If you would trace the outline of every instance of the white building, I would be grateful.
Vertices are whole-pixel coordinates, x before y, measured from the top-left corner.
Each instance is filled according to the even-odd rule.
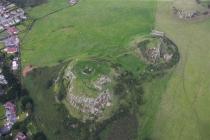
[[[16,71],[18,68],[18,61],[14,60],[12,62],[12,68],[10,68],[14,71]]]

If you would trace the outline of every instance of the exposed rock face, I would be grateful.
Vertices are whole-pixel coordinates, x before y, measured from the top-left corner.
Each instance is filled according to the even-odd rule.
[[[145,53],[147,57],[148,60],[152,63],[156,63],[160,58],[160,47],[156,47],[152,48],[146,49]]]
[[[98,78],[93,84],[94,84],[93,86],[95,87],[98,92],[98,96],[95,98],[93,98],[85,97],[85,93],[84,96],[78,96],[73,93],[73,89],[75,88],[73,85],[73,83],[76,78],[76,77],[72,71],[72,67],[70,64],[66,69],[64,73],[64,78],[67,82],[67,96],[66,98],[69,104],[76,109],[83,113],[90,114],[88,115],[98,116],[102,113],[104,108],[110,106],[111,104],[111,92],[105,86],[106,84],[111,83],[111,79],[107,76],[103,75]]]
[[[96,116],[100,114],[101,112],[102,114],[102,109],[106,108],[105,107],[110,105],[111,97],[111,95],[108,90],[107,90],[103,92],[96,98],[88,98],[86,97],[76,96],[72,94],[68,94],[67,97],[68,100],[71,105],[75,108],[81,111],[81,112],[91,114]]]
[[[158,31],[153,30],[150,37],[145,38],[144,40],[138,43],[138,47],[140,50],[141,56],[143,56],[144,60],[152,66],[157,68],[155,69],[165,69],[170,68],[179,61],[179,56],[178,49],[174,43],[169,39],[165,36],[165,33]]]
[[[94,87],[99,90],[101,91],[103,89],[104,85],[108,84],[106,83],[111,83],[111,79],[107,76],[103,75],[94,83]]]

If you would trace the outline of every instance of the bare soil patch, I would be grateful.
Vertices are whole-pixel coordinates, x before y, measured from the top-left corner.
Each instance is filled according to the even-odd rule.
[[[29,65],[24,68],[22,73],[23,77],[25,77],[35,68],[31,65]]]

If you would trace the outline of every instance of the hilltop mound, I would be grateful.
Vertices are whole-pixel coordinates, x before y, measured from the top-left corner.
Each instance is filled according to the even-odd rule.
[[[99,60],[82,60],[80,61],[72,61],[61,70],[58,78],[56,84],[55,89],[57,92],[57,99],[65,104],[69,111],[71,115],[83,121],[90,120],[102,121],[109,118],[119,109],[120,96],[125,91],[119,92],[118,88],[119,84],[119,79],[118,79],[123,72],[120,69],[120,67],[113,67],[112,64],[107,61]],[[129,97],[129,94],[125,95]],[[123,81],[122,82],[123,85]]]
[[[135,46],[137,51],[140,56],[148,65],[147,69],[149,69],[152,71],[163,71],[168,69],[172,67],[179,62],[179,54],[177,46],[168,38],[163,34],[165,33],[162,33],[161,37],[160,35],[154,34],[152,32],[152,36],[147,36],[139,39],[135,41]]]

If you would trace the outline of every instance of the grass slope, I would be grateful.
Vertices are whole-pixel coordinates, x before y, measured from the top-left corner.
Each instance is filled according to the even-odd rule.
[[[149,138],[153,131],[154,123],[156,119],[156,114],[158,111],[160,107],[160,103],[162,98],[162,96],[165,91],[167,87],[167,85],[170,79],[171,74],[166,74],[165,76],[156,78],[151,81],[146,82],[144,85],[144,103],[139,109],[139,114],[137,114],[139,122],[138,139],[139,140],[145,140],[148,138]]]
[[[35,23],[32,29],[22,41],[22,56],[23,64],[33,64],[39,66],[56,64],[59,61],[67,59],[71,57],[78,58],[80,57],[93,56],[107,57],[111,59],[127,51],[128,44],[132,37],[141,34],[146,34],[150,32],[154,22],[154,12],[155,2],[153,1],[148,2],[142,1],[137,1],[115,0],[111,1],[85,0],[81,0],[78,4],[73,7],[65,7],[69,5],[66,0],[49,0],[49,3],[36,7],[30,10],[29,13],[32,17],[37,18],[41,17],[58,9],[66,8],[58,12],[40,19]]]
[[[55,102],[55,98],[53,90],[53,88],[48,88],[48,81],[51,80],[56,77],[57,74],[61,68],[60,64],[59,66],[53,67],[47,67],[39,69],[38,69],[29,76],[28,77],[24,79],[24,86],[27,87],[31,97],[33,98],[35,106],[34,118],[33,123],[35,124],[39,131],[43,131],[46,135],[49,140],[56,140],[61,139],[59,140],[75,139],[79,139],[79,138],[75,136],[74,132],[71,131],[64,127],[64,121],[67,116],[59,107]]]
[[[209,71],[210,67],[209,63],[210,55],[209,45],[210,31],[209,27],[210,25],[210,20],[202,21],[198,21],[190,22],[178,20],[172,16],[171,10],[171,6],[172,2],[159,2],[158,5],[156,27],[160,30],[164,31],[177,45],[181,54],[181,61],[177,66],[174,73],[172,75],[165,92],[162,97],[160,108],[157,115],[155,125],[152,136],[153,139],[164,140],[208,140],[210,136],[210,113],[209,109],[210,101],[210,86]]]

